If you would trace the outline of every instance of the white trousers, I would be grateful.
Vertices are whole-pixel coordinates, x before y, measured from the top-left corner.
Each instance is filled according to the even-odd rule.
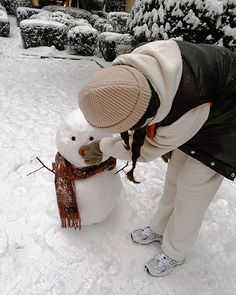
[[[160,201],[158,210],[154,216],[151,223],[151,227],[154,232],[163,235],[162,251],[175,260],[181,260],[185,258],[197,237],[205,212],[216,193],[222,182],[224,177],[206,166],[177,149],[173,151],[171,159],[169,162],[166,177],[163,195]]]

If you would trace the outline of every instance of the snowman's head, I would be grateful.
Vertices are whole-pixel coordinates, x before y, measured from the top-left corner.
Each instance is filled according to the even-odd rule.
[[[110,136],[112,135],[94,128],[90,125],[88,123],[79,108],[75,110],[68,114],[62,122],[59,127],[57,131],[56,138],[56,142],[57,148],[60,154],[69,162],[75,166],[81,168],[87,166],[84,162],[83,158],[79,155],[79,151],[80,147],[87,144],[93,142],[91,141],[101,139],[104,137]]]

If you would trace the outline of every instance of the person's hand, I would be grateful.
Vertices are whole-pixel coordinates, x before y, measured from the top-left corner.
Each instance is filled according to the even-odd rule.
[[[100,140],[95,140],[89,144],[81,146],[79,150],[79,154],[83,157],[84,161],[87,165],[99,165],[101,162],[103,158],[103,154],[100,149],[99,146]]]
[[[170,160],[172,153],[172,151],[169,152],[161,156],[161,158],[162,158],[164,162],[168,163],[169,159]]]

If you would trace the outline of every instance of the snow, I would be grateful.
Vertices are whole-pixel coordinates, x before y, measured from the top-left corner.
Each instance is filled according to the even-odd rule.
[[[100,38],[103,39],[101,38],[107,39],[105,40],[110,42],[114,41],[122,41],[122,40],[124,41],[131,42],[131,35],[129,34],[123,34],[112,32],[104,32],[100,34]]]
[[[200,23],[201,25],[201,22],[199,18],[197,17],[196,17],[195,13],[191,10],[190,10],[187,15],[183,18],[184,22],[185,20],[187,24],[193,24],[192,28],[193,30],[197,28]]]
[[[78,107],[77,100],[79,89],[89,76],[100,68],[98,64],[109,65],[101,59],[77,57],[79,60],[71,60],[66,51],[61,53],[61,59],[57,51],[52,48],[39,48],[24,50],[21,44],[19,31],[14,18],[10,16],[11,26],[11,38],[0,38],[0,152],[1,156],[0,167],[0,217],[0,294],[5,295],[142,295],[231,295],[236,294],[236,200],[235,195],[236,183],[225,180],[206,213],[199,236],[189,255],[185,264],[177,268],[167,277],[155,278],[148,275],[144,269],[144,264],[161,250],[158,244],[143,246],[133,243],[130,239],[131,230],[147,224],[157,208],[163,188],[166,166],[162,161],[158,159],[148,164],[138,164],[135,178],[142,181],[138,186],[128,182],[121,172],[121,176],[124,187],[115,211],[101,224],[85,227],[80,231],[60,229],[54,189],[53,176],[46,168],[28,176],[27,174],[41,166],[36,159],[37,155],[46,165],[50,166],[56,152],[55,138],[57,127],[66,114]]]
[[[110,17],[111,19],[115,17],[127,19],[127,18],[129,15],[129,13],[123,12],[109,12],[107,16],[108,20]]]
[[[30,19],[44,19],[48,20],[50,16],[50,15],[53,13],[45,10],[45,11],[40,10],[43,11],[37,14],[33,14],[35,15],[30,16]]]
[[[76,34],[83,34],[88,35],[86,34],[98,35],[98,31],[90,26],[82,25],[81,26],[77,26],[73,28],[68,32],[68,36],[72,36],[71,37],[78,35]]]
[[[8,17],[6,11],[0,9],[0,22],[8,22]]]
[[[56,27],[61,29],[65,29],[66,27],[65,25],[56,21],[52,20],[38,19],[29,19],[21,21],[20,26],[23,27],[35,26],[46,27]]]
[[[228,25],[229,26],[225,26],[223,29],[225,33],[226,36],[232,36],[235,40],[236,38],[236,28],[232,28]]]

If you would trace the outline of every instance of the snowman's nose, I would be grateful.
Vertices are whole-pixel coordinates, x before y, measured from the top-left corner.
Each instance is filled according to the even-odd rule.
[[[82,155],[82,158],[85,154],[85,150],[82,148],[80,148],[78,152],[81,157]]]

